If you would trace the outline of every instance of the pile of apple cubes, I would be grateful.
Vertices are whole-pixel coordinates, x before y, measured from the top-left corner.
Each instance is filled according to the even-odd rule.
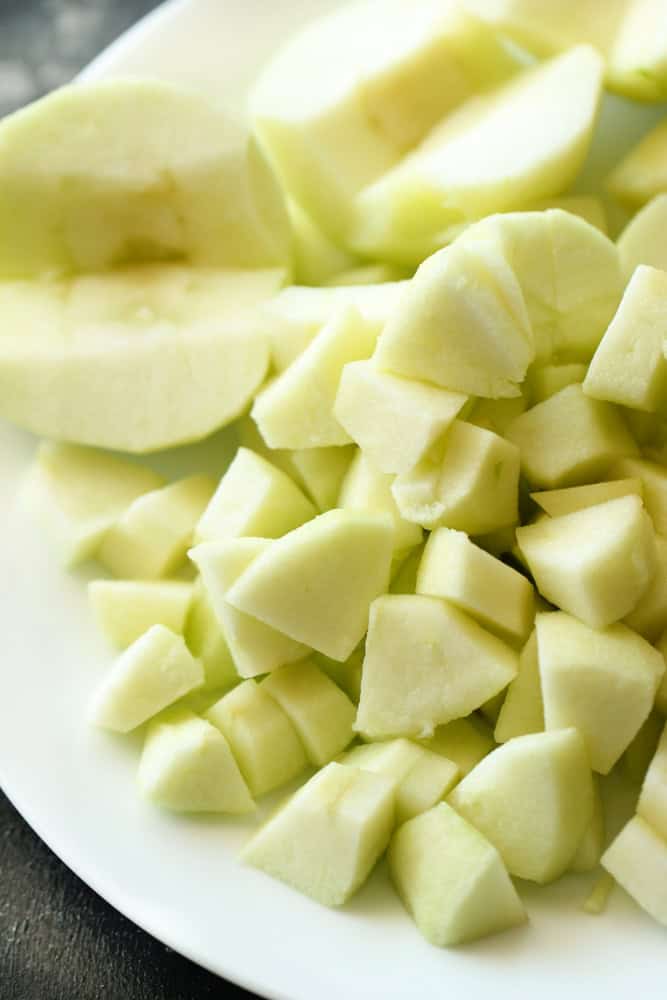
[[[386,848],[393,881],[426,938],[451,945],[523,922],[525,911],[509,876],[543,882],[602,864],[657,920],[667,924],[667,736],[659,713],[667,714],[667,471],[663,465],[667,305],[666,200],[652,201],[614,245],[593,223],[540,202],[565,190],[580,167],[591,136],[604,68],[600,55],[583,45],[527,71],[489,28],[452,6],[447,18],[432,5],[387,3],[385,20],[360,3],[307,31],[279,56],[256,89],[254,120],[294,201],[287,214],[276,179],[255,146],[203,99],[164,85],[133,82],[67,89],[5,122],[0,130],[0,413],[39,433],[70,442],[41,445],[28,490],[71,565],[94,556],[113,578],[90,583],[90,601],[102,630],[122,652],[94,699],[93,722],[121,734],[146,725],[138,782],[147,796],[168,809],[246,813],[260,797],[298,778],[302,785],[246,845],[245,860],[327,905],[343,904],[362,883]],[[234,420],[240,448],[219,482],[201,474],[167,484],[148,468],[86,445],[141,452],[194,440]],[[636,814],[606,850],[599,782],[623,758],[643,783]],[[666,143],[660,130],[615,170],[615,187],[632,201],[646,201],[661,182],[647,168]],[[308,68],[339,57],[331,33],[363,40],[334,80],[336,95],[302,85]],[[608,80],[630,93],[647,82],[628,59],[607,64]],[[292,238],[301,280],[336,287],[282,287]],[[596,199],[563,199],[561,204],[601,221]]]

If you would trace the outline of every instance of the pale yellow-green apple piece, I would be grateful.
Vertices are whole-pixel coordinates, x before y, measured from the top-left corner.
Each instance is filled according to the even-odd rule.
[[[444,390],[426,382],[396,375],[379,370],[372,360],[348,363],[343,370],[333,413],[341,425],[380,472],[398,474],[410,471],[447,429],[465,406],[468,398],[463,394]]]
[[[129,732],[204,682],[203,666],[189,652],[182,637],[159,624],[153,626],[122,653],[109,670],[96,691],[90,708],[90,720],[94,725],[122,733]]]
[[[380,471],[374,466],[363,451],[357,451],[344,477],[337,503],[338,508],[346,510],[358,510],[388,514],[392,519],[394,527],[394,559],[402,559],[408,551],[422,542],[423,532],[420,526],[401,517],[391,489],[392,481],[391,475]]]
[[[473,714],[466,718],[457,719],[436,728],[432,736],[419,740],[422,746],[454,762],[463,776],[469,773],[476,764],[495,748],[495,744],[492,733],[484,720]]]
[[[615,880],[608,872],[604,872],[595,882],[590,893],[582,905],[582,910],[589,915],[598,916],[604,913],[607,907],[610,896],[616,884]]]
[[[634,216],[624,229],[617,241],[618,250],[624,277],[629,280],[637,267],[644,264],[667,272],[667,242],[664,237],[667,220],[667,193],[656,195]]]
[[[643,487],[641,479],[629,477],[624,479],[618,479],[586,485],[561,489],[534,492],[530,494],[531,498],[544,511],[552,517],[557,517],[575,512],[617,498],[634,495],[643,497]]]
[[[322,285],[333,279],[338,284],[334,277],[356,266],[356,258],[330,240],[297,201],[288,198],[288,209],[292,230],[292,247],[294,280],[297,285],[316,286]]]
[[[394,824],[394,783],[386,776],[332,762],[322,769],[293,795],[248,842],[241,855],[242,860],[325,905],[334,906],[343,904],[360,888],[388,844]]]
[[[607,216],[604,203],[601,198],[594,195],[563,195],[565,196],[541,200],[530,206],[530,210],[537,211],[546,211],[550,209],[559,209],[564,212],[577,216],[607,236],[608,230]]]
[[[650,412],[667,409],[667,362],[663,354],[663,345],[667,331],[667,322],[664,317],[667,301],[667,272],[641,264],[633,274],[617,312],[599,345],[589,367],[583,386],[584,392],[591,397]]]
[[[664,101],[667,97],[667,40],[664,29],[667,18],[667,3],[663,0],[631,0],[620,23],[607,58],[607,82],[610,89],[637,100],[646,101]]]
[[[624,496],[558,517],[544,517],[538,522],[517,529],[517,541],[541,594],[553,604],[574,615],[593,628],[601,628],[623,618],[637,607],[643,595],[647,593],[658,564],[656,538],[651,521],[638,496]]]
[[[556,731],[525,735],[510,740],[483,759],[455,788],[448,796],[449,803],[495,845],[510,874],[543,884],[554,880],[569,867],[593,814],[593,782],[585,742],[574,727]]]
[[[589,46],[578,46],[547,62],[528,69],[490,95],[473,98],[441,122],[403,160],[361,191],[355,200],[356,222],[349,243],[358,252],[409,265],[418,263],[443,244],[442,235],[452,225],[484,217],[488,214],[526,208],[537,200],[559,194],[571,185],[584,161],[595,124],[601,92],[603,61]],[[543,128],[545,119],[553,124],[547,131]]]
[[[475,542],[491,554],[497,557],[511,553],[516,547],[515,526],[511,525],[492,532],[486,533],[476,536]]]
[[[521,287],[534,336],[537,366],[553,362],[589,362],[621,299],[623,284],[618,251],[614,243],[593,226],[567,211],[553,209],[495,215],[470,227],[462,238],[463,243],[488,243],[495,247],[512,268]]]
[[[65,87],[3,120],[0,137],[0,275],[23,276],[49,271],[99,271],[138,259],[184,259],[197,264],[247,269],[288,263],[290,252],[290,227],[281,189],[261,150],[242,124],[226,115],[202,95],[161,81],[128,79]]]
[[[632,477],[641,480],[645,506],[653,522],[655,529],[658,534],[667,536],[667,469],[661,464],[643,459],[627,457],[614,461],[609,470],[610,477],[617,478]]]
[[[95,555],[107,532],[122,513],[141,495],[160,487],[164,481],[158,474],[147,468],[91,448],[53,442],[43,442],[38,448],[20,497],[44,524],[54,549],[64,564],[71,567]]]
[[[533,588],[525,577],[476,545],[462,532],[443,527],[435,530],[427,540],[417,576],[416,593],[445,599],[467,613],[485,627],[509,642],[524,642],[531,629],[535,613]]]
[[[637,806],[637,814],[643,818],[655,831],[667,841],[667,724],[665,724],[654,756],[647,770],[642,786]]]
[[[506,695],[505,689],[494,696],[482,705],[479,710],[480,714],[490,726],[495,726],[498,716]]]
[[[351,439],[334,415],[334,406],[343,368],[349,362],[369,358],[374,351],[378,331],[362,317],[354,307],[348,307],[326,324],[301,354],[257,395],[251,412],[266,443],[272,448],[310,448],[350,444]]]
[[[276,702],[289,718],[300,738],[310,762],[321,767],[339,754],[347,747],[354,737],[353,725],[355,717],[355,706],[343,691],[311,659],[282,667],[261,681],[262,690]]]
[[[388,319],[378,341],[373,361],[378,369],[411,378],[429,381],[451,391],[493,398],[519,396],[519,386],[535,356],[534,339],[520,286],[513,271],[496,246],[490,243],[461,240],[431,256],[421,264],[396,308]]]
[[[358,704],[360,695],[362,668],[364,652],[363,644],[356,648],[348,659],[343,662],[337,661],[320,653],[313,654],[313,658],[318,667],[345,692],[354,704]]]
[[[538,659],[536,634],[533,630],[520,655],[517,676],[510,684],[496,721],[494,735],[496,742],[505,743],[516,737],[544,731],[545,727]]]
[[[648,586],[631,612],[625,616],[624,621],[628,626],[652,643],[656,642],[667,626],[667,539],[663,536],[655,535],[656,551],[656,567],[652,578]]]
[[[125,648],[137,639],[153,625],[160,624],[177,633],[183,633],[189,610],[193,600],[194,588],[192,583],[177,581],[161,581],[104,580],[92,580],[88,585],[88,598],[96,621],[105,636],[118,648]]]
[[[392,577],[389,592],[395,594],[414,594],[416,590],[417,575],[423,551],[423,546],[420,546],[415,549],[399,564],[392,567]]]
[[[593,811],[592,816],[571,863],[570,870],[577,873],[582,873],[592,871],[598,867],[605,845],[605,819],[602,798],[600,792],[600,780],[598,776],[593,774]]]
[[[267,550],[271,543],[270,539],[241,537],[203,543],[190,551],[190,557],[199,570],[207,597],[225,637],[236,670],[240,677],[246,678],[268,673],[280,666],[304,658],[309,651],[307,647],[251,616],[238,610],[227,602],[227,592],[258,556]]]
[[[496,434],[503,436],[506,429],[515,418],[525,411],[527,407],[527,401],[523,394],[517,397],[496,399],[481,398],[471,404],[470,411],[466,415],[467,422],[491,431]]]
[[[284,276],[279,270],[229,271],[164,263],[136,265],[98,274],[0,282],[0,415],[35,433],[81,443],[140,453],[197,441],[238,417],[248,406],[268,371],[271,347],[260,304],[280,287]]]
[[[622,764],[625,775],[636,784],[641,786],[657,749],[664,727],[664,719],[659,711],[654,709],[642,725],[631,743],[623,755]]]
[[[667,716],[667,672],[666,672],[658,688],[656,695],[655,706],[664,716]],[[667,631],[666,630],[655,645],[667,664]]]
[[[539,403],[514,420],[506,430],[506,437],[520,450],[522,471],[531,486],[549,489],[577,485],[601,478],[616,458],[638,455],[638,449],[619,411],[612,404],[587,397],[580,385],[569,385],[543,402]]]
[[[185,626],[184,634],[188,648],[203,665],[205,677],[203,691],[232,688],[240,679],[233,661],[226,638],[211,605],[202,583],[201,577],[197,577],[194,583],[194,594]]]
[[[607,185],[611,193],[630,209],[635,210],[648,202],[656,196],[667,191],[667,120],[662,120],[641,139],[614,168],[607,179]]]
[[[402,516],[428,529],[444,525],[473,535],[484,534],[515,524],[518,519],[518,490],[520,466],[519,448],[493,432],[456,419],[444,436],[411,471],[396,477],[392,486],[392,491]]]
[[[316,512],[313,505],[289,476],[266,459],[246,448],[240,447],[219,484],[216,491],[197,524],[195,535],[197,542],[244,536],[272,538],[280,536],[312,518]]]
[[[355,728],[371,740],[401,735],[420,737],[431,736],[435,727],[466,716],[508,685],[518,670],[518,654],[455,607],[440,599],[421,595],[389,595],[377,599],[372,605],[363,667],[361,694]]]
[[[342,310],[348,307],[355,307],[364,319],[379,333],[403,296],[409,285],[408,281],[403,280],[379,284],[318,287],[291,286],[284,289],[272,298],[264,308],[266,331],[270,342],[273,365],[278,372],[282,372],[302,353],[322,327],[328,323]]]
[[[243,814],[254,810],[255,805],[248,787],[241,774],[229,745],[222,734],[208,722],[183,709],[171,709],[149,724],[138,769],[137,780],[142,793],[161,806],[177,811],[196,812],[221,812],[233,814]]]
[[[569,385],[583,383],[587,373],[588,365],[581,363],[574,362],[566,364],[545,365],[535,369],[530,372],[527,379],[526,392],[528,393],[531,406],[544,401]]]
[[[287,452],[287,459],[290,464],[294,478],[313,501],[321,513],[336,506],[342,483],[353,459],[356,450],[353,445],[293,450]]]
[[[208,476],[200,475],[183,479],[138,497],[118,519],[105,536],[97,553],[98,560],[117,578],[150,580],[167,576],[179,569],[185,561],[187,551],[192,542],[195,528],[215,491],[215,481]]]
[[[658,686],[664,674],[665,664],[660,653],[625,625],[616,624],[600,630],[593,629],[563,612],[539,613],[536,620],[539,664],[546,730],[555,730],[574,725],[586,740],[592,769],[606,775],[630,744],[651,711]]]
[[[409,740],[399,739],[359,745],[346,752],[340,759],[341,763],[388,776],[395,782],[396,809],[396,823],[400,824],[429,809],[443,799],[458,780],[459,772],[455,764]]]
[[[601,861],[602,865],[637,903],[660,924],[667,926],[667,842],[642,817],[636,816],[630,820],[605,852]]]
[[[251,563],[226,595],[230,604],[316,650],[343,662],[348,658],[367,630],[369,609],[373,600],[388,589],[394,537],[393,521],[389,516],[360,511],[331,510],[278,539]]]
[[[515,927],[527,921],[526,912],[497,850],[482,834],[445,803],[440,804],[408,821],[398,829],[391,841],[388,854],[389,869],[393,883],[421,933],[431,944],[441,947],[454,946]]]
[[[277,703],[253,680],[245,680],[208,709],[204,717],[222,733],[229,745],[236,761],[252,795],[258,797],[282,785],[296,777],[309,765],[301,742],[291,722]]]
[[[408,269],[389,263],[378,263],[359,266],[340,272],[324,284],[331,285],[367,285],[398,281],[410,276]]]
[[[341,239],[349,224],[354,193],[396,163],[442,117],[470,96],[504,81],[517,67],[517,60],[486,25],[464,13],[456,4],[425,0],[385,0],[380,18],[374,1],[350,4],[310,24],[281,49],[261,75],[250,100],[255,128],[276,165],[285,187],[311,214],[330,235]]]

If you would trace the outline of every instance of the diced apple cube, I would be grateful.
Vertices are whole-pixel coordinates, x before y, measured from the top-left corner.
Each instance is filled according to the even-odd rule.
[[[336,418],[380,472],[396,474],[408,472],[425,454],[450,425],[466,403],[467,398],[464,394],[450,392],[424,382],[395,375],[379,370],[372,360],[348,363],[343,370],[334,410]]]
[[[254,680],[246,680],[209,708],[205,714],[206,719],[224,735],[253,796],[258,797],[293,779],[307,767],[308,762],[301,742],[291,722],[277,703]]]
[[[615,460],[608,473],[615,478],[620,477],[633,477],[641,480],[643,497],[646,509],[652,520],[657,534],[667,536],[667,469],[658,463],[636,458],[627,457]]]
[[[314,502],[321,513],[335,507],[343,480],[353,458],[356,450],[353,446],[333,446],[324,448],[308,448],[289,451],[287,455],[295,478]]]
[[[392,477],[380,471],[373,465],[362,451],[358,451],[351,464],[342,483],[337,505],[340,509],[365,511],[388,514],[392,519],[394,526],[394,559],[401,559],[407,551],[422,543],[423,532],[420,526],[401,517],[391,489]]]
[[[458,767],[452,762],[406,739],[397,739],[390,741],[360,745],[347,752],[341,759],[341,763],[388,776],[395,782],[396,808],[396,823],[400,824],[429,809],[443,799],[459,778]]]
[[[667,169],[666,165],[667,141],[667,122],[663,119],[649,131],[638,142],[617,164],[607,178],[607,187],[612,194],[630,208],[636,209],[667,189]]]
[[[638,450],[619,412],[611,404],[587,397],[580,385],[570,385],[543,402],[536,405],[517,418],[507,429],[507,438],[520,449],[522,470],[531,485],[547,489],[576,485],[602,477],[615,458],[636,455]]]
[[[583,383],[587,370],[587,364],[575,363],[545,365],[535,369],[529,375],[527,388],[532,406],[544,401],[569,385]]]
[[[142,495],[163,485],[164,479],[151,470],[95,449],[62,443],[43,442],[39,447],[25,490],[25,498],[48,528],[55,548],[66,565],[73,566],[94,555],[107,532],[133,501]]]
[[[656,642],[667,626],[667,539],[662,536],[655,535],[657,564],[652,578],[648,586],[631,612],[625,616],[624,621],[628,626],[652,643]]]
[[[393,594],[414,594],[416,590],[417,575],[419,566],[423,552],[423,544],[411,551],[409,555],[397,564],[395,560],[392,569],[392,578],[389,592]]]
[[[402,516],[429,529],[444,525],[473,535],[484,534],[515,523],[518,519],[518,489],[520,456],[516,446],[490,431],[456,419],[444,437],[410,472],[396,477],[391,488]]]
[[[557,517],[568,514],[621,497],[635,495],[643,498],[643,486],[640,478],[627,478],[587,485],[530,493],[531,498],[551,517]]]
[[[467,613],[485,627],[509,641],[523,641],[531,629],[534,617],[534,594],[532,586],[524,576],[475,545],[464,533],[447,528],[439,528],[432,533],[427,541],[418,571],[416,593],[444,598]]]
[[[503,437],[506,429],[515,418],[525,411],[527,404],[526,399],[522,395],[517,397],[498,399],[478,399],[470,408],[467,418],[467,422],[488,430]]]
[[[193,585],[187,582],[165,581],[93,580],[88,584],[88,596],[96,620],[106,637],[117,647],[125,648],[147,631],[152,625],[160,624],[177,633],[182,633],[193,597]]]
[[[606,775],[633,740],[652,708],[658,686],[665,672],[665,663],[659,652],[623,624],[616,624],[601,630],[594,630],[563,612],[539,613],[536,619],[539,664],[546,728],[551,731],[574,725],[585,738],[593,770]]]
[[[667,224],[667,192],[655,196],[634,216],[620,235],[617,242],[622,269],[628,281],[639,265],[646,265],[663,270],[667,270],[667,249],[664,238],[665,228]]]
[[[642,908],[661,924],[667,926],[667,841],[639,816],[635,816],[629,821],[604,854],[601,862],[603,866]]]
[[[261,553],[265,552],[271,543],[269,539],[247,538],[231,538],[225,540],[203,543],[190,551],[190,557],[199,569],[208,599],[225,636],[236,670],[241,677],[247,678],[267,673],[284,664],[293,662],[306,656],[308,648],[253,617],[238,610],[227,602],[227,593],[242,574]]]
[[[350,362],[369,358],[373,352],[377,338],[377,328],[365,321],[357,309],[349,307],[336,315],[314,338],[305,350],[280,374],[257,395],[251,412],[266,443],[272,448],[306,448],[343,445],[350,443],[351,439],[334,415],[334,406],[344,366]]]
[[[494,844],[511,874],[543,884],[557,878],[569,867],[593,814],[593,784],[585,742],[574,728],[513,738],[483,759],[450,793],[448,801],[469,822]]]
[[[314,507],[290,478],[282,471],[265,459],[241,446],[220,482],[216,491],[198,523],[195,534],[196,540],[203,541],[242,536],[273,538],[284,534],[313,517],[315,513]]]
[[[518,657],[515,652],[456,608],[437,598],[415,595],[390,595],[377,599],[371,608],[356,729],[372,739],[393,736],[429,736],[437,726],[467,715],[509,684],[517,673]]]
[[[442,947],[460,944],[519,925],[527,920],[526,913],[497,850],[486,838],[444,802],[402,825],[392,839],[388,853],[390,873],[397,890],[425,938],[434,945]]]
[[[100,685],[92,702],[90,716],[94,725],[122,733],[129,732],[204,682],[204,672],[201,663],[190,654],[182,638],[161,625],[154,625],[120,655]]]
[[[663,729],[655,754],[649,766],[645,776],[637,806],[637,814],[641,817],[661,836],[667,841],[667,723]]]
[[[360,695],[362,668],[364,652],[363,644],[356,648],[348,659],[343,662],[338,661],[319,653],[314,653],[313,658],[318,667],[339,687],[343,690],[354,704],[358,704]]]
[[[286,802],[251,839],[242,852],[242,860],[325,905],[336,906],[346,902],[364,882],[389,842],[394,822],[394,799],[393,782],[385,776],[332,762],[313,777]]]
[[[187,645],[191,652],[202,664],[205,675],[204,690],[226,689],[234,686],[240,679],[235,667],[227,641],[202,584],[201,578],[197,578],[194,585],[194,593],[184,632]]]
[[[544,517],[537,522],[517,529],[517,540],[540,592],[549,601],[595,628],[603,627],[624,617],[634,609],[649,587],[657,566],[656,535],[639,496],[625,496],[554,518]]]
[[[287,204],[292,230],[292,245],[294,280],[298,284],[309,286],[321,286],[338,274],[355,265],[356,258],[331,241],[298,202],[289,197]]]
[[[279,668],[261,682],[261,689],[276,702],[291,721],[304,746],[309,760],[318,767],[329,762],[346,748],[354,737],[353,726],[355,715],[355,707],[348,697],[330,678],[310,660]]]
[[[373,600],[388,589],[394,536],[393,522],[389,516],[357,511],[334,510],[325,513],[277,540],[252,562],[226,595],[232,606],[257,618],[281,632],[335,659],[346,661],[367,630],[369,609]]]
[[[183,709],[172,709],[151,723],[146,736],[138,771],[138,782],[143,793],[158,804],[171,810],[196,812],[220,812],[240,814],[252,811],[255,805],[227,742],[220,732],[208,722]]]
[[[517,676],[510,684],[496,722],[494,736],[497,743],[505,743],[516,737],[544,731],[545,727],[543,704],[539,671],[536,634],[534,630],[521,652]]]
[[[100,562],[118,578],[153,579],[167,576],[183,564],[197,524],[215,491],[215,483],[207,476],[191,476],[137,498],[120,517],[105,536],[97,555]]]
[[[490,731],[484,720],[473,714],[466,718],[457,719],[436,728],[432,736],[418,740],[422,746],[454,762],[463,775],[469,773],[476,764],[495,748],[496,744]]]

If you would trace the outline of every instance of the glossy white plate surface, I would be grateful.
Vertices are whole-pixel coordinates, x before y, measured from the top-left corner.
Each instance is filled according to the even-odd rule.
[[[382,867],[346,909],[328,911],[262,875],[239,865],[235,857],[253,822],[180,818],[158,813],[136,795],[133,783],[137,747],[132,740],[115,739],[88,729],[83,718],[88,698],[113,657],[93,626],[87,606],[83,575],[66,575],[51,556],[48,541],[21,504],[19,486],[34,448],[34,439],[0,423],[0,531],[2,536],[0,742],[0,780],[4,789],[33,828],[74,871],[120,911],[168,945],[210,969],[268,997],[295,1000],[425,1000],[458,997],[501,1000],[583,998],[626,1000],[631,995],[658,996],[665,991],[667,936],[617,890],[606,916],[595,918],[580,912],[591,878],[566,878],[545,890],[522,887],[532,921],[528,927],[455,951],[439,951],[424,942],[394,897]],[[85,74],[89,78],[133,74],[156,75],[197,86],[240,109],[249,81],[273,47],[307,17],[333,6],[332,0],[177,0],[152,15],[103,54]],[[655,110],[640,113],[612,101],[605,109],[606,134],[592,160],[628,144],[655,116]],[[205,445],[157,460],[173,472],[205,466],[222,472],[230,444],[224,433]]]

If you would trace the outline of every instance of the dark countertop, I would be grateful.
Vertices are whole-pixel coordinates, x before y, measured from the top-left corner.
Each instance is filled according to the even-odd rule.
[[[0,792],[0,1000],[204,1000],[215,997],[251,998],[249,994],[196,967],[137,928],[92,892],[41,842]],[[0,116],[13,110],[68,80],[121,32],[157,4],[155,0],[0,0]]]

